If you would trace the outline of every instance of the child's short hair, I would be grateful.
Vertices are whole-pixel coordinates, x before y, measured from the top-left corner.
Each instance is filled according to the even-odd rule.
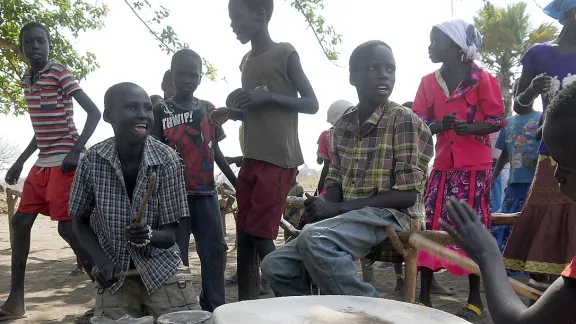
[[[370,48],[378,46],[383,46],[387,48],[391,51],[392,51],[392,49],[389,45],[382,41],[378,40],[372,40],[361,44],[355,48],[350,57],[349,64],[349,69],[350,73],[352,73],[357,72],[358,66],[362,52],[367,49]]]
[[[198,62],[200,70],[201,73],[202,69],[202,60],[200,56],[194,51],[190,49],[184,48],[186,49],[181,49],[176,52],[175,53],[172,58],[171,63],[171,67],[173,70],[175,62],[179,61],[186,58],[192,58]]]
[[[20,29],[19,38],[20,46],[22,43],[22,39],[24,32],[32,28],[39,28],[43,29],[46,33],[48,44],[51,45],[51,39],[50,34],[48,30],[43,24],[36,22],[31,22],[26,24]]]
[[[547,108],[546,115],[546,120],[572,120],[576,119],[576,83],[573,83],[560,90],[550,103]]]
[[[413,103],[412,101],[410,101],[403,103],[402,106],[412,109]]]
[[[266,12],[267,17],[267,21],[270,21],[274,8],[274,1],[272,0],[243,0],[248,8],[254,12],[258,11],[260,8],[264,8]]]
[[[113,103],[119,94],[124,92],[128,90],[129,88],[136,87],[140,88],[140,86],[130,82],[123,82],[114,85],[109,88],[105,93],[104,98],[104,114],[105,114],[110,111],[113,107]]]

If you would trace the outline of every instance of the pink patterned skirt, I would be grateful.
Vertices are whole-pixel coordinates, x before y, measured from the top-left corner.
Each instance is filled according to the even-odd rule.
[[[440,230],[439,223],[440,218],[452,226],[452,221],[447,213],[446,204],[449,198],[453,197],[461,201],[465,201],[472,206],[487,229],[490,230],[491,226],[491,182],[492,170],[454,170],[446,171],[432,170],[424,199],[427,219],[426,226],[428,230]],[[470,272],[458,266],[437,257],[424,251],[420,251],[418,263],[418,267],[425,267],[435,271],[446,269],[452,274],[456,276],[468,275]],[[456,245],[446,245],[445,247],[464,255],[466,254]]]

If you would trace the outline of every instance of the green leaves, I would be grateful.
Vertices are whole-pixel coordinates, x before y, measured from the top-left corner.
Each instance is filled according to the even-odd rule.
[[[77,37],[80,32],[91,30],[100,30],[104,25],[103,20],[108,12],[107,6],[91,0],[0,0],[0,113],[22,115],[27,109],[20,85],[22,73],[28,69],[25,58],[20,50],[18,37],[21,26],[29,22],[35,21],[43,24],[50,30],[53,48],[51,56],[66,66],[79,81],[86,78],[88,74],[96,70],[99,66],[93,53],[78,53],[72,46],[71,42],[62,32]],[[165,19],[170,16],[170,10],[163,6],[153,6],[149,0],[123,0],[156,40],[160,48],[168,54],[172,54],[177,50],[189,47],[187,43],[180,39],[172,26],[165,24]],[[336,49],[343,37],[336,32],[333,26],[327,24],[324,17],[316,13],[324,7],[323,0],[289,0],[292,7],[302,14],[306,22],[316,37],[326,57],[332,61],[336,61],[339,54]],[[203,57],[204,75],[212,80],[217,78],[217,70],[207,59]]]
[[[26,111],[26,105],[20,86],[21,75],[28,69],[25,59],[19,48],[19,30],[24,24],[35,21],[43,24],[50,30],[53,49],[51,56],[68,67],[74,76],[79,80],[85,79],[87,75],[98,68],[95,56],[91,53],[79,53],[74,50],[69,40],[61,34],[64,30],[76,37],[80,31],[99,30],[104,26],[103,19],[109,11],[105,5],[91,5],[92,1],[70,0],[0,0],[0,113],[20,115]]]

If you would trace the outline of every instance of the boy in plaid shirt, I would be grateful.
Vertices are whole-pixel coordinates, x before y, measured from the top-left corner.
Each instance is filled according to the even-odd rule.
[[[421,196],[426,180],[426,170],[433,153],[432,138],[429,128],[409,109],[388,100],[394,86],[396,66],[391,47],[380,41],[373,41],[362,44],[355,49],[350,58],[350,83],[357,88],[359,104],[347,112],[335,125],[333,136],[334,157],[325,182],[327,192],[325,199],[308,196],[303,217],[306,223],[317,223],[305,226],[299,237],[266,256],[261,265],[263,276],[267,279],[277,296],[309,295],[310,290],[301,276],[306,270],[322,292],[328,295],[350,295],[377,297],[378,293],[373,286],[359,279],[354,261],[368,255],[372,248],[387,238],[386,226],[392,224],[397,231],[408,230],[411,219],[424,219],[424,211]]]
[[[92,147],[80,162],[72,187],[69,212],[74,221],[75,228],[84,245],[93,257],[96,264],[95,272],[97,292],[95,314],[116,320],[126,315],[137,317],[149,315],[155,318],[167,313],[198,308],[198,303],[191,283],[192,277],[190,271],[182,266],[175,235],[179,220],[188,216],[185,187],[182,167],[178,156],[171,148],[148,136],[154,122],[152,105],[146,92],[136,84],[122,83],[112,87],[106,92],[104,102],[104,120],[112,125],[115,136]],[[142,220],[134,224],[133,219],[147,190],[152,173],[156,173],[157,177],[152,196],[145,208]],[[139,276],[124,276],[123,271],[138,269]]]

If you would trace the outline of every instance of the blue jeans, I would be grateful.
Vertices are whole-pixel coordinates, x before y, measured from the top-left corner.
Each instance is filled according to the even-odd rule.
[[[216,195],[188,195],[188,205],[190,212],[190,218],[182,218],[176,231],[176,240],[179,247],[182,259],[185,266],[189,266],[188,250],[190,241],[190,234],[194,235],[196,250],[200,259],[201,266],[202,288],[200,296],[200,305],[203,310],[212,312],[217,307],[225,303],[225,289],[224,276],[226,264],[226,259],[227,247],[222,229],[222,222],[218,199]]]
[[[379,297],[376,289],[370,284],[362,281],[357,274],[357,266],[353,261],[365,257],[370,252],[372,247],[384,241],[387,237],[386,226],[391,223],[398,232],[403,230],[390,212],[386,210],[369,207],[347,213],[313,224],[306,226],[297,238],[266,256],[261,264],[262,274],[276,294],[282,296],[297,296],[310,294],[310,289],[304,276],[306,271],[324,295],[347,295],[373,297]]]

